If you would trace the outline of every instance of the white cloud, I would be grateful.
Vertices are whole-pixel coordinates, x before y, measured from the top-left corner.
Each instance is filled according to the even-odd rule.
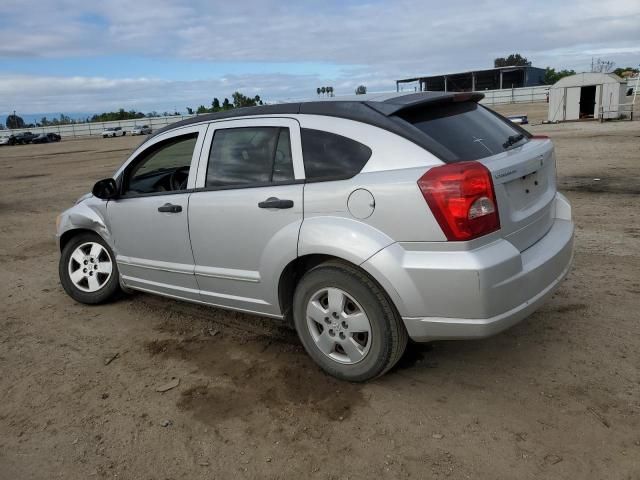
[[[310,93],[309,85],[321,85],[321,79],[312,76],[267,74],[268,75],[232,75],[210,80],[175,81],[147,78],[135,78],[113,79],[97,77],[58,77],[23,75],[0,75],[0,98],[15,99],[4,109],[28,113],[35,112],[84,112],[109,111],[121,108],[139,110],[146,112],[153,110],[163,111],[175,108],[184,112],[187,106],[197,108],[200,104],[209,105],[215,95],[222,101],[225,96],[231,99],[231,94],[237,89],[250,96],[259,95],[266,99],[284,101],[308,98]],[[357,85],[358,81],[349,81],[342,85],[346,91],[353,91]],[[373,82],[372,88],[382,84]]]
[[[213,62],[326,62],[344,66],[344,71],[330,81],[348,87],[362,82],[375,89],[382,85],[392,89],[394,80],[402,77],[489,67],[496,56],[520,51],[538,66],[583,69],[589,65],[591,56],[606,56],[621,64],[637,64],[640,60],[640,3],[636,0],[617,0],[613,2],[590,0],[500,2],[496,0],[448,2],[416,0],[371,0],[367,3],[328,1],[283,2],[279,0],[218,1],[118,0],[91,2],[84,0],[35,1],[3,0],[0,10],[0,71],[6,73],[0,80],[0,92],[13,88],[16,71],[11,69],[11,59],[18,57],[94,57],[120,55]],[[47,78],[50,89],[42,88],[42,97],[27,91],[27,86],[37,92],[45,84],[37,78],[22,79],[24,88],[12,92],[25,105],[53,103],[72,98],[72,93],[51,94],[53,88],[79,93],[87,105],[126,104],[131,106],[161,101],[170,95],[178,104],[209,96],[208,92],[227,92],[251,87],[275,99],[299,96],[318,84],[319,78],[310,75],[257,74],[188,82],[121,78],[115,86],[104,79],[86,78]],[[127,77],[126,72],[113,71],[112,78]]]

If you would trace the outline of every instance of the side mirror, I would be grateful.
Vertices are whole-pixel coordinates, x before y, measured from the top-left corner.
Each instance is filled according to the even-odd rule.
[[[92,194],[96,197],[105,200],[111,199],[117,197],[117,184],[113,178],[107,178],[97,182],[94,186],[92,190]]]

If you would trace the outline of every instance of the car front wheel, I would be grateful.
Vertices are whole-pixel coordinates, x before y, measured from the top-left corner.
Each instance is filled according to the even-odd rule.
[[[408,339],[406,330],[394,306],[380,286],[361,270],[342,262],[332,261],[321,264],[309,271],[301,278],[294,295],[294,320],[297,332],[306,351],[321,368],[331,375],[343,380],[358,382],[370,380],[383,374],[395,365],[404,352]]]
[[[91,304],[103,303],[113,298],[119,292],[119,275],[114,254],[104,240],[96,234],[90,233],[83,233],[70,240],[65,246],[62,252],[59,264],[59,274],[61,283],[67,294],[80,303]]]

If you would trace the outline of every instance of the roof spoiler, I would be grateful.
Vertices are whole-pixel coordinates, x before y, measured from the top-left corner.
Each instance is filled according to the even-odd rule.
[[[479,92],[450,92],[446,93],[440,92],[421,92],[416,94],[403,95],[386,100],[382,102],[364,102],[371,108],[386,116],[397,115],[421,107],[449,102],[464,102],[469,101],[478,102],[484,98],[484,94]]]

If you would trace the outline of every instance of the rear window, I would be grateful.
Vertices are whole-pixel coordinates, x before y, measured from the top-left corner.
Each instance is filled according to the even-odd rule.
[[[369,159],[372,153],[370,148],[356,141],[346,137],[324,131],[301,128],[301,137],[306,181],[315,181],[348,179],[360,172]]]
[[[450,102],[437,105],[431,105],[427,108],[402,114],[402,118],[426,134],[434,144],[434,153],[447,163],[462,161],[475,160],[498,154],[519,145],[529,137],[526,133],[475,102]],[[523,138],[513,143],[518,138],[524,134]]]

